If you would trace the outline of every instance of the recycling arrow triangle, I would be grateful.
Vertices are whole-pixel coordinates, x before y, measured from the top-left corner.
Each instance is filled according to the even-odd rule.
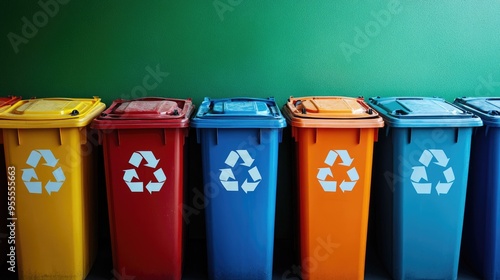
[[[63,167],[57,167],[59,161],[50,149],[33,149],[30,153],[26,161],[28,168],[23,168],[21,178],[29,193],[38,194],[42,194],[44,188],[49,195],[55,192],[59,192],[65,181],[66,177],[62,168]],[[44,168],[43,165],[49,168],[53,168],[52,175],[52,179],[50,179],[45,183],[40,181],[37,172],[40,168]]]
[[[353,163],[355,159],[351,157],[348,150],[330,150],[327,155],[324,161],[326,166],[318,168],[318,172],[316,177],[320,185],[325,192],[336,192],[338,187],[343,192],[349,192],[353,190],[357,182],[360,178],[357,170]],[[345,168],[345,166],[349,168],[346,173],[347,177],[346,180],[338,181],[336,179],[337,174],[331,170],[339,168],[337,166]]]

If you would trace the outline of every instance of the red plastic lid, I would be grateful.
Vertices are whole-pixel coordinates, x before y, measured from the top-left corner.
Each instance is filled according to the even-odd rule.
[[[6,106],[9,106],[15,103],[20,100],[21,100],[21,97],[11,96],[7,96],[9,97],[0,97],[0,112],[6,109]]]
[[[112,107],[109,113],[104,117],[111,118],[118,117],[122,118],[131,119],[172,118],[178,118],[183,112],[184,108],[180,108],[179,105],[183,105],[177,102],[168,100],[132,100],[117,104],[116,108],[112,106]]]
[[[92,127],[99,129],[122,128],[157,128],[180,127],[188,127],[189,119],[194,110],[191,99],[174,99],[155,97],[150,98],[144,98],[132,100],[127,100],[119,99],[114,101],[111,106],[102,113],[100,117],[93,122]]]

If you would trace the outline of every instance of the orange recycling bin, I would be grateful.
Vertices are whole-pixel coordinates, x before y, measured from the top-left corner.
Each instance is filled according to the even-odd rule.
[[[283,108],[283,112],[292,128],[292,136],[296,142],[300,227],[301,274],[303,279],[364,279],[364,272],[372,163],[373,145],[377,138],[378,128],[383,126],[383,119],[363,102],[363,98],[331,97],[303,97],[301,98],[290,98]]]

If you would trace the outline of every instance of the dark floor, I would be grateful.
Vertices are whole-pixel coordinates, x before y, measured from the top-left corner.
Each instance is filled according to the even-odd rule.
[[[191,240],[187,243],[184,267],[183,279],[190,280],[196,280],[207,279],[207,267],[205,250],[200,250],[200,248],[206,249],[205,242],[201,239]],[[287,273],[296,264],[293,260],[297,258],[294,251],[289,244],[290,242],[286,240],[278,240],[275,242],[274,275],[273,279],[298,279],[297,275]],[[92,269],[86,280],[140,280],[134,278],[133,275],[113,274],[110,249],[109,244],[103,244]],[[390,279],[373,251],[371,246],[368,246],[365,273],[365,279]],[[461,264],[458,279],[480,279],[465,266]],[[17,274],[9,272],[5,266],[0,275],[0,279],[10,280],[11,279],[17,279]]]
[[[191,240],[187,246],[186,256],[184,266],[183,279],[196,280],[207,279],[206,256],[203,250],[199,248],[206,248],[203,240]],[[290,242],[286,240],[277,240],[275,244],[274,273],[273,279],[298,279],[297,275],[290,274],[285,272],[290,271],[295,264],[293,259],[296,259],[295,253],[289,245]],[[87,280],[131,280],[134,278],[128,278],[121,274],[122,279],[117,278],[113,276],[112,272],[111,255],[109,250],[102,250]],[[368,246],[365,272],[365,279],[391,279],[382,266],[371,246]],[[459,279],[480,279],[466,267],[461,264],[459,272]]]

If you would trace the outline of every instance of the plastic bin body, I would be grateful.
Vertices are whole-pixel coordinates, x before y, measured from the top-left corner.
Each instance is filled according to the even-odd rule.
[[[386,127],[379,133],[379,141],[375,144],[372,192],[374,207],[375,227],[379,252],[386,267],[395,279],[457,279],[463,221],[470,152],[472,128],[481,125],[480,119],[438,98],[372,98],[369,104],[384,117]]]
[[[105,166],[113,263],[114,270],[121,274],[125,273],[138,279],[182,279],[182,261],[183,227],[182,214],[184,178],[184,142],[188,131],[189,119],[193,111],[191,100],[159,98],[145,98],[130,101],[117,100],[91,125],[99,130],[102,141]]]
[[[500,179],[499,175],[500,165],[500,119],[499,115],[500,107],[500,98],[460,98],[455,100],[456,105],[481,117],[484,125],[476,129],[472,137],[471,155],[465,212],[462,246],[462,257],[474,271],[478,273],[483,279],[500,279]]]
[[[379,127],[383,126],[383,120],[364,103],[362,99],[339,97],[304,97],[300,98],[290,98],[282,110],[292,128],[292,135],[295,139],[296,145],[300,214],[300,239],[302,279],[364,279],[364,273],[373,149],[373,145]]]
[[[205,194],[207,245],[209,275],[211,279],[272,279],[273,254],[278,152],[278,145],[281,140],[282,130],[286,123],[273,99],[255,99],[245,98],[223,99],[205,99],[192,121],[192,126],[196,128],[198,140],[201,145]]]
[[[0,235],[7,237],[9,233],[7,227],[8,207],[7,207],[9,187],[8,182],[5,163],[5,158],[3,142],[3,133],[1,128],[0,130],[0,185],[6,187],[0,193],[0,201],[5,202],[5,206],[4,209],[0,209]],[[0,97],[0,113],[6,110],[15,103],[20,100],[20,97],[10,96],[8,97]],[[0,236],[2,242],[0,242],[0,262],[4,265],[8,258],[6,257],[9,252],[9,248],[8,239],[4,239]]]
[[[96,186],[94,174],[95,160],[95,143],[88,138],[89,129],[88,124],[106,107],[98,98],[90,99],[67,99],[50,98],[20,101],[0,115],[0,126],[3,130],[6,166],[15,167],[15,192],[16,200],[15,215],[17,219],[13,221],[16,226],[15,244],[19,279],[84,279],[89,272],[96,254]]]

